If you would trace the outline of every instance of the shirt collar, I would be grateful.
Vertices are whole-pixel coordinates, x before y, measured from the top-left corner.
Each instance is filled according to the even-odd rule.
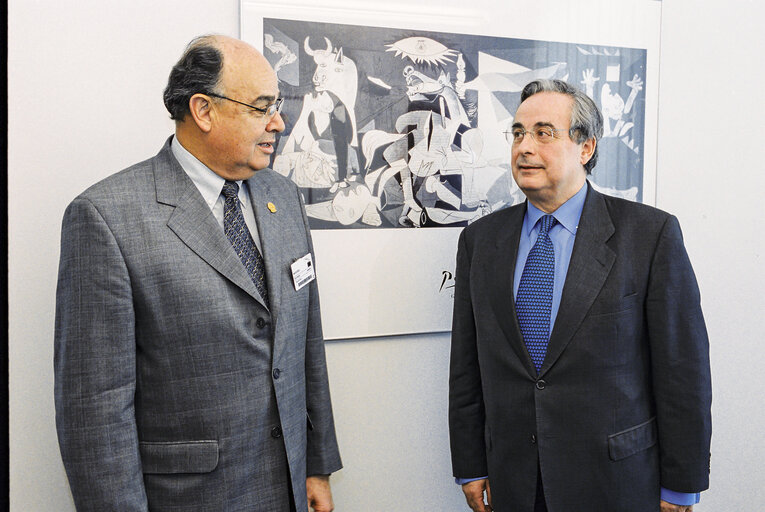
[[[587,193],[587,186],[586,181],[579,191],[552,213],[557,221],[561,225],[575,236],[577,230]],[[527,209],[523,226],[523,235],[528,236],[536,225],[539,219],[547,214],[535,206],[529,201],[527,201]]]
[[[174,135],[171,144],[171,150],[183,169],[195,185],[200,192],[208,206],[212,209],[218,200],[221,194],[223,186],[226,180],[215,173],[186,149],[182,145]],[[238,194],[240,201],[243,201],[244,193],[241,180],[236,182],[239,186],[239,190]]]

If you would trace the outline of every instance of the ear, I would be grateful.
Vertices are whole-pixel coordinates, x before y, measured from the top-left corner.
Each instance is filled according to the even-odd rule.
[[[597,143],[594,137],[585,141],[582,145],[580,156],[580,161],[581,165],[585,165],[591,158],[594,153]]]
[[[212,111],[211,97],[198,93],[190,98],[189,103],[190,115],[194,122],[202,132],[207,133],[211,130],[213,122],[214,113]]]

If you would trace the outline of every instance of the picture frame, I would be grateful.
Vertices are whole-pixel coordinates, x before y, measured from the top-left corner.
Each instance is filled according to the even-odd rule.
[[[279,76],[287,127],[279,142],[272,168],[298,183],[305,202],[314,242],[325,338],[342,339],[449,331],[451,324],[456,246],[461,228],[487,214],[525,200],[510,174],[510,148],[505,137],[524,84],[535,78],[564,79],[584,89],[603,110],[606,131],[599,145],[600,159],[589,180],[601,191],[650,204],[655,203],[656,143],[660,3],[651,1],[635,2],[632,29],[603,24],[587,15],[604,8],[601,2],[582,2],[581,21],[543,12],[567,2],[544,2],[539,6],[522,8],[526,20],[546,20],[545,24],[518,21],[510,24],[490,23],[491,13],[445,9],[436,13],[410,6],[392,4],[385,7],[283,6],[274,15],[266,3],[241,0],[241,38],[261,49]]]

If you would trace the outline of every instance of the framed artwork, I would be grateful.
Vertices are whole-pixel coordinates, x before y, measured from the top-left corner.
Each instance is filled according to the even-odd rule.
[[[457,32],[444,16],[428,23],[428,12],[401,16],[384,16],[350,10],[326,12],[320,8],[280,8],[278,17],[262,16],[269,11],[265,4],[242,1],[242,38],[262,50],[278,75],[286,127],[279,140],[271,167],[297,184],[303,196],[315,246],[324,331],[328,339],[446,331],[450,330],[455,247],[461,228],[485,215],[526,200],[511,177],[510,147],[506,139],[523,87],[534,78],[563,79],[581,88],[596,101],[604,116],[605,132],[599,144],[599,160],[589,179],[594,187],[606,193],[651,204],[655,193],[655,102],[657,53],[650,38],[641,45],[614,44],[610,39],[595,43],[592,33],[580,41],[501,31]],[[645,24],[655,23],[658,36],[658,18],[649,7]],[[460,26],[479,25],[462,16]]]

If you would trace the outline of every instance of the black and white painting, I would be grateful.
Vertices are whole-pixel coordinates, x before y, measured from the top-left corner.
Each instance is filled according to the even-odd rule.
[[[599,144],[599,160],[589,180],[600,191],[632,200],[652,202],[655,149],[649,134],[655,137],[654,100],[646,100],[655,87],[657,67],[647,47],[659,41],[648,36],[648,44],[619,44],[620,38],[606,38],[599,43],[590,31],[583,39],[562,41],[541,33],[538,39],[521,30],[521,37],[461,33],[454,31],[402,27],[401,21],[387,25],[384,18],[320,13],[321,9],[280,9],[280,17],[263,16],[262,5],[242,0],[242,37],[261,49],[277,73],[286,128],[279,138],[272,168],[297,184],[304,200],[315,243],[325,335],[330,339],[449,330],[456,242],[461,228],[488,214],[526,200],[511,176],[510,148],[505,135],[512,123],[524,85],[537,78],[564,79],[592,96],[604,115],[605,133]],[[658,36],[656,10],[635,25],[637,32]]]
[[[603,46],[265,18],[263,22],[264,53],[276,70],[288,123],[279,143],[273,169],[293,180],[301,188],[312,228],[395,228],[463,226],[487,214],[523,200],[510,174],[509,148],[503,134],[512,123],[522,87],[535,78],[565,79],[588,93],[601,106],[606,126],[593,183],[611,193],[640,201],[642,192],[646,50]]]

